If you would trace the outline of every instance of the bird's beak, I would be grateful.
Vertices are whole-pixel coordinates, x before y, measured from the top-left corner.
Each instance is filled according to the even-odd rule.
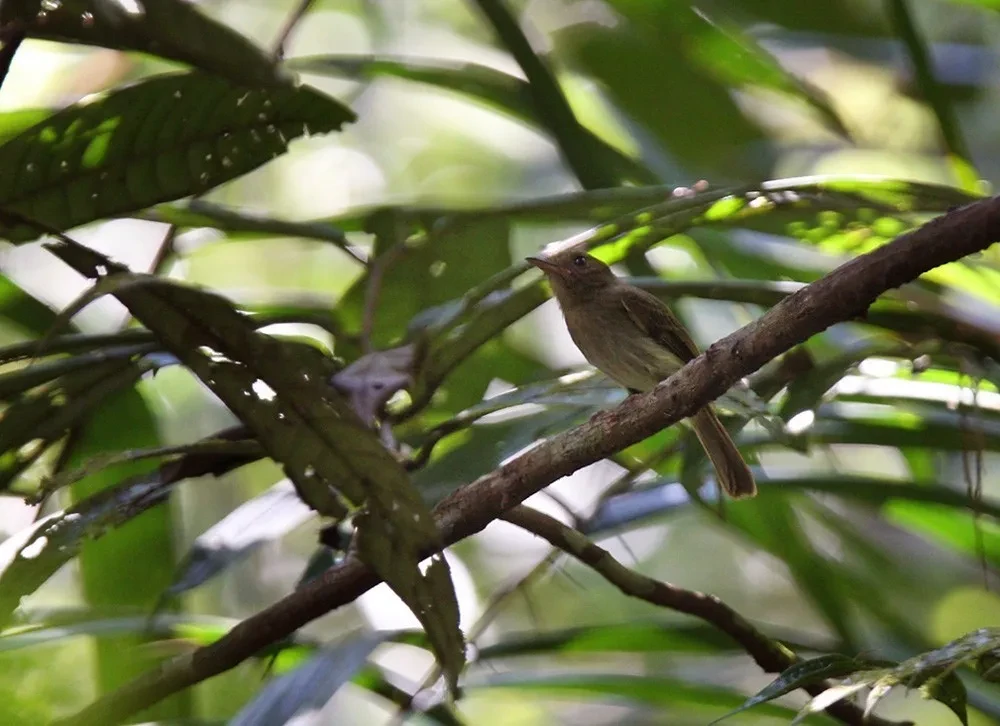
[[[527,257],[526,260],[531,264],[545,273],[551,273],[563,277],[564,273],[563,269],[559,266],[546,259],[538,257]]]

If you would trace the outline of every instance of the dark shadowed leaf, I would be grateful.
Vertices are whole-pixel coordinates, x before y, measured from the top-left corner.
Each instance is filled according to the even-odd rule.
[[[0,166],[7,170],[0,179],[0,208],[53,228],[65,229],[99,219],[124,214],[160,202],[205,191],[253,170],[286,150],[289,141],[304,134],[333,132],[354,118],[353,113],[338,102],[310,88],[255,89],[232,85],[220,78],[196,73],[160,75],[112,92],[91,104],[70,106],[0,146]],[[0,228],[0,234],[14,242],[38,238],[41,230],[10,220]]]
[[[357,416],[329,382],[336,366],[312,345],[283,341],[257,333],[251,321],[220,296],[175,283],[150,278],[146,287],[132,286],[116,291],[115,296],[242,420],[272,458],[281,463],[302,499],[324,516],[340,519],[352,508],[365,507],[356,517],[358,553],[389,584],[422,622],[453,689],[464,661],[464,645],[458,625],[458,609],[446,562],[437,556],[423,573],[417,565],[439,536],[429,512],[401,465]],[[93,280],[108,274],[128,274],[126,269],[98,253],[66,240],[48,247],[74,269]]]
[[[147,371],[156,367],[150,363],[125,359],[107,361],[66,375],[42,389],[19,398],[7,408],[0,417],[0,486],[9,487],[14,478],[36,461],[48,447],[57,441],[94,411],[104,399],[116,392],[129,388]]]
[[[0,275],[0,317],[5,318],[26,331],[30,331],[33,335],[38,336],[49,330],[56,316],[52,309],[21,288],[8,277]]]
[[[171,485],[183,479],[211,474],[219,475],[255,460],[257,456],[244,454],[198,453],[164,464],[152,472],[134,476],[76,503],[68,509],[49,516],[0,543],[0,624],[5,623],[21,598],[33,592],[64,564],[77,555],[85,542],[105,535],[167,499]]]
[[[274,85],[291,80],[262,51],[237,32],[207,17],[192,3],[181,0],[143,0],[132,5],[111,0],[62,0],[58,3],[43,3],[40,12],[38,0],[10,0],[3,3],[0,22],[4,24],[17,20],[28,23],[31,37],[153,54],[185,63],[247,85]]]
[[[50,381],[114,360],[129,360],[151,351],[156,347],[151,344],[109,347],[100,350],[69,357],[60,358],[32,364],[7,373],[0,374],[0,400],[9,401],[29,390]]]
[[[32,593],[64,564],[78,554],[87,539],[96,538],[166,500],[168,491],[157,476],[140,477],[131,485],[121,485],[78,503],[66,510],[49,516],[0,544],[0,564],[3,568],[0,578],[0,621],[5,623],[24,595]]]

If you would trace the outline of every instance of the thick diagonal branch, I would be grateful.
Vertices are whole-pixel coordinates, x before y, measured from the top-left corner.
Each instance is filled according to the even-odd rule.
[[[550,483],[633,444],[686,417],[723,394],[736,381],[833,324],[861,317],[880,294],[914,280],[922,273],[987,248],[1000,237],[1000,197],[993,197],[952,211],[870,253],[855,258],[780,302],[756,321],[719,341],[654,390],[638,395],[576,427],[544,441],[530,451],[450,495],[434,511],[444,544],[452,544],[477,532]],[[305,587],[239,624],[221,640],[164,664],[60,723],[111,725],[181,689],[228,670],[323,614],[350,602],[379,582],[371,570],[355,559],[348,559]]]

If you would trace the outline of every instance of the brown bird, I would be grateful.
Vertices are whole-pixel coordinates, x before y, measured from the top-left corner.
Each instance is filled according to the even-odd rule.
[[[528,261],[543,271],[550,282],[573,340],[590,363],[631,392],[648,391],[698,355],[699,351],[686,330],[665,304],[653,295],[620,280],[609,267],[592,256],[573,249],[542,257],[528,257]],[[724,426],[709,407],[704,407],[690,419],[697,437],[716,471],[719,482],[726,493],[735,498],[751,497],[756,494],[756,484],[750,471]]]

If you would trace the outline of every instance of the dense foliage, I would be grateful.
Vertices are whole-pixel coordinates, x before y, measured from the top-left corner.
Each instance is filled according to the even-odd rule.
[[[135,718],[168,723],[280,724],[312,708],[319,724],[407,718],[434,723],[664,722],[824,723],[872,711],[895,722],[988,724],[1000,721],[1000,600],[994,594],[1000,562],[1000,266],[996,249],[936,269],[880,298],[864,318],[835,326],[772,361],[748,380],[757,397],[733,393],[718,402],[759,480],[757,499],[720,502],[704,455],[686,426],[675,426],[562,480],[529,501],[608,550],[620,564],[596,564],[567,546],[561,549],[501,522],[421,563],[439,544],[434,505],[537,443],[623,401],[626,393],[586,366],[569,342],[542,279],[521,258],[571,234],[635,283],[666,299],[704,346],[841,265],[951,209],[983,198],[1000,169],[995,152],[997,2],[832,1],[817,3],[645,0],[483,0],[394,3],[138,0],[7,0],[0,5],[0,236],[9,242],[0,279],[0,529],[0,721],[37,724],[69,716],[164,663],[224,638],[240,620],[303,592],[356,556],[386,582],[286,638],[215,669],[222,675],[171,693]],[[767,675],[711,616],[685,617],[641,594],[664,583],[717,596],[782,667]],[[842,699],[856,699],[857,711],[821,713]]]

